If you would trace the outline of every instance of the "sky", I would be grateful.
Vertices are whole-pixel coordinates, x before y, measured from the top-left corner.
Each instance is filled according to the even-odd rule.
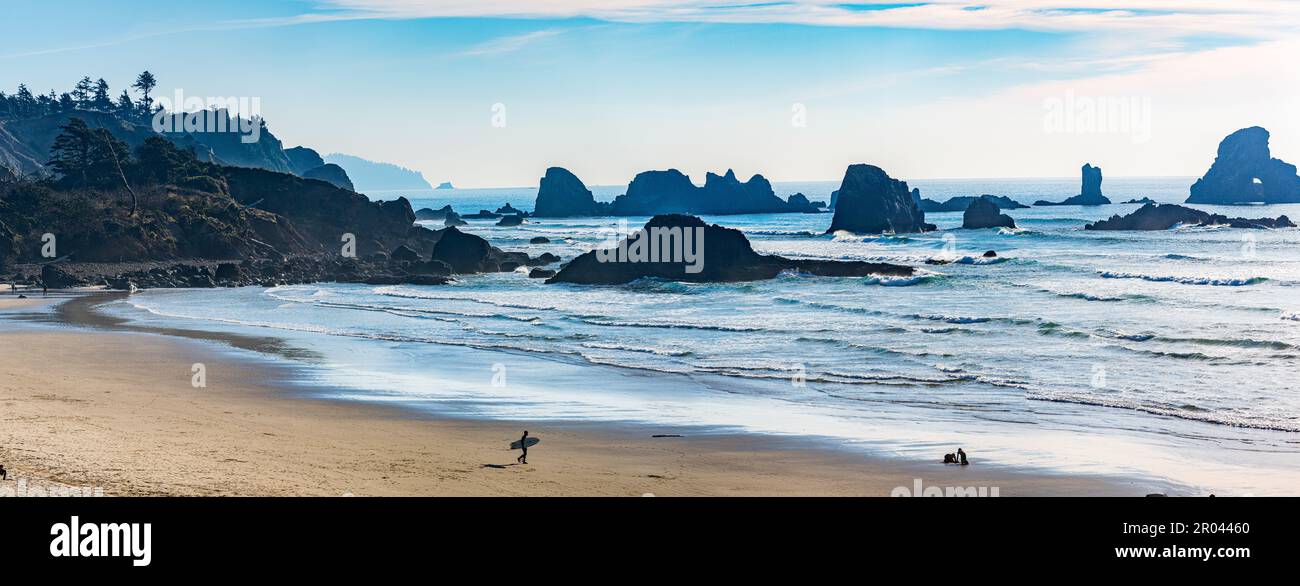
[[[1107,176],[1198,176],[1210,166],[1219,140],[1236,129],[1257,125],[1270,129],[1274,157],[1300,162],[1300,0],[935,0],[899,3],[790,0],[229,0],[214,3],[179,0],[0,0],[5,43],[0,44],[0,90],[65,91],[84,75],[107,78],[115,95],[146,68],[160,80],[155,95],[256,97],[270,130],[285,143],[390,162],[419,170],[433,183],[449,181],[460,187],[531,186],[549,166],[565,166],[591,185],[623,185],[642,170],[676,168],[702,183],[705,171],[761,174],[775,181],[837,180],[849,163],[874,163],[901,179],[1042,177],[1075,177],[1085,161],[1102,167]]]

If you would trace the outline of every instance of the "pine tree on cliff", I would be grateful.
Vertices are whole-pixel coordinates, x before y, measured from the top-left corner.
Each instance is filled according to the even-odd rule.
[[[105,187],[123,180],[124,167],[129,165],[129,147],[122,141],[103,128],[91,129],[81,118],[71,118],[56,138],[51,149],[51,157],[48,163],[58,176],[61,183],[74,187]]]
[[[109,89],[109,84],[101,77],[95,84],[92,93],[92,107],[96,110],[103,112],[110,112],[113,108],[113,101],[110,95]]]
[[[137,77],[135,83],[131,86],[141,92],[141,98],[138,104],[141,116],[151,116],[153,113],[153,104],[149,93],[156,87],[157,82],[153,74],[148,71],[144,71]]]
[[[84,76],[75,86],[72,95],[78,109],[89,109],[92,104],[92,95],[94,88],[94,84],[88,76]]]

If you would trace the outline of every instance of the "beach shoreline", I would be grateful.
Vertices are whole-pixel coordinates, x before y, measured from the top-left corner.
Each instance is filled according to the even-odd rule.
[[[433,416],[390,406],[310,397],[295,381],[310,359],[290,365],[258,355],[278,352],[273,338],[233,340],[230,336],[197,330],[144,332],[109,323],[66,323],[68,311],[85,311],[87,297],[77,297],[49,315],[64,325],[27,326],[1,315],[0,403],[6,406],[0,438],[0,460],[9,471],[10,484],[23,477],[29,485],[91,487],[111,496],[239,495],[244,496],[734,496],[888,496],[899,489],[911,494],[919,487],[982,487],[1001,496],[1136,496],[1179,489],[1150,478],[1069,474],[983,465],[960,467],[830,449],[799,439],[754,434],[708,433],[626,424],[501,421]],[[516,452],[505,447],[525,429],[543,440],[525,465],[515,465]],[[2,299],[0,313],[26,312],[50,300]],[[194,387],[198,364],[202,364],[206,386]]]

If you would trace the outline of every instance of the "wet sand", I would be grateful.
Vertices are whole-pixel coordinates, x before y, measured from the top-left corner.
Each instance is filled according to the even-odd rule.
[[[685,433],[686,437],[652,438],[652,433],[684,433],[680,430],[651,430],[635,425],[569,425],[434,418],[391,407],[310,398],[294,380],[311,364],[311,352],[287,347],[272,338],[240,337],[194,330],[145,330],[95,313],[93,300],[80,298],[49,313],[47,318],[79,327],[32,326],[6,319],[6,314],[28,310],[48,301],[0,298],[0,458],[11,478],[0,490],[12,489],[19,477],[30,485],[90,487],[109,495],[432,495],[497,496],[852,495],[887,496],[898,487],[985,487],[995,487],[1001,496],[1104,495],[1139,496],[1163,488],[1143,479],[1052,474],[977,465],[965,467],[864,456],[858,453],[816,447],[810,442],[762,436]],[[543,441],[530,451],[528,465],[517,464],[507,445],[525,429]],[[206,387],[193,386],[195,364],[203,364]],[[295,362],[265,359],[254,352],[296,356]]]

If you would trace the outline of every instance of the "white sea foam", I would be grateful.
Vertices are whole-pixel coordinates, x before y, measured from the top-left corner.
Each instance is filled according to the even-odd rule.
[[[1268,280],[1263,277],[1231,278],[1171,276],[1148,275],[1135,273],[1103,271],[1099,273],[1103,278],[1116,279],[1137,279],[1154,282],[1170,282],[1191,285],[1226,286],[1246,286],[1261,283]]]

